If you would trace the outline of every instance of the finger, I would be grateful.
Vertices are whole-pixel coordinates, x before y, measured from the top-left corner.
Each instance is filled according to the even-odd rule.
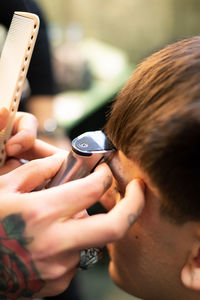
[[[35,117],[31,114],[27,113],[18,112],[16,116],[16,117],[13,129],[13,136],[10,138],[6,144],[6,149],[7,155],[12,156],[16,156],[16,155],[25,151],[33,146],[37,133],[37,121]]]
[[[101,197],[100,202],[107,211],[109,211],[115,206],[116,202],[116,198],[119,198],[119,193],[116,189],[116,184],[114,179],[112,185],[109,189],[105,194]]]
[[[77,268],[68,272],[60,278],[47,281],[45,287],[38,293],[33,295],[35,296],[33,297],[42,298],[49,296],[47,297],[52,297],[60,294],[64,292],[68,287],[73,277],[77,271]]]
[[[39,206],[41,202],[49,207],[51,206],[54,213],[54,218],[70,217],[75,215],[79,212],[87,208],[96,203],[106,190],[108,189],[112,182],[112,174],[109,168],[106,164],[101,164],[96,170],[95,172],[84,178],[78,180],[72,181],[62,185],[45,190],[31,193],[32,194],[28,196],[32,198],[36,206],[37,200],[40,199]]]
[[[8,121],[9,116],[9,112],[7,108],[3,106],[3,107],[0,108],[0,130],[4,129]]]
[[[59,152],[67,153],[65,155],[69,154],[68,153],[68,152],[53,146],[41,140],[37,139],[36,139],[34,143],[32,148],[27,151],[24,152],[20,155],[18,155],[18,158],[22,158],[27,160],[31,160],[45,157],[50,156]]]
[[[12,159],[8,159],[5,163],[0,169],[0,175],[3,175],[9,172],[10,172],[18,167],[22,165],[22,164],[19,160],[12,158],[14,159],[10,158]]]
[[[144,191],[144,185],[138,180],[133,180],[127,186],[125,198],[120,201],[109,213],[105,214],[100,214],[89,217],[84,219],[76,220],[70,220],[64,224],[60,224],[60,229],[57,228],[57,236],[56,243],[61,247],[65,247],[69,249],[82,249],[90,247],[99,246],[103,246],[108,243],[113,242],[122,238],[127,231],[134,223],[137,219],[141,213],[144,207],[145,200]],[[65,238],[66,232],[67,236]],[[62,242],[65,241],[65,244]]]
[[[1,182],[3,181],[7,187],[8,188],[13,191],[17,191],[23,193],[31,191],[36,187],[38,186],[55,175],[59,169],[63,161],[63,157],[64,156],[59,153],[49,157],[41,159],[31,161],[24,165],[1,177]]]
[[[46,246],[45,242],[41,241],[41,243],[45,244],[46,249],[45,250],[45,258],[41,257],[36,254],[37,255],[32,254],[33,258],[34,259],[36,263],[37,269],[40,273],[41,278],[42,278],[46,281],[52,280],[54,279],[63,277],[64,275],[77,267],[80,260],[80,251],[67,251],[60,253],[54,253],[53,248],[54,250],[53,243],[51,248]],[[41,252],[41,245],[39,245],[40,250]],[[31,246],[32,252],[33,253],[34,251]],[[36,249],[38,249],[38,245],[37,244]],[[45,240],[44,238],[43,236],[43,240]],[[34,252],[37,253],[38,251]]]

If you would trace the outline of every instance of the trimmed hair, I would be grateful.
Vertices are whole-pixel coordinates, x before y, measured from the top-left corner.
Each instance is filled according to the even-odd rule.
[[[130,159],[137,161],[144,172],[146,172],[152,182],[159,189],[161,200],[161,213],[168,215],[174,222],[181,223],[188,221],[200,221],[200,37],[194,37],[192,38],[183,40],[168,46],[160,51],[152,55],[142,62],[138,67],[122,90],[118,95],[111,111],[110,116],[105,128],[105,132],[117,149],[121,150]]]

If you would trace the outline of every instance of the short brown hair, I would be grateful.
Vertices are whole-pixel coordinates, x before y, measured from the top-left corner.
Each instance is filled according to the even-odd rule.
[[[136,160],[160,192],[161,198],[161,211],[171,217],[175,221],[179,223],[191,220],[200,220],[200,37],[193,37],[173,44],[152,55],[140,64],[126,85],[119,94],[114,104],[108,121],[105,129],[106,133],[118,150],[121,149],[128,158]]]

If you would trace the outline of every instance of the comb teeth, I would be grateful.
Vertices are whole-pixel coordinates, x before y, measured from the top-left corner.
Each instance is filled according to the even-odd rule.
[[[10,113],[9,120],[7,127],[0,132],[0,165],[2,165],[4,161],[5,147],[6,142],[10,136],[16,112],[18,108],[19,103],[23,89],[24,83],[28,69],[34,46],[39,28],[39,20],[37,16],[33,14],[26,13],[20,12],[16,12],[13,17],[5,42],[2,52],[0,62],[0,106],[6,106]]]

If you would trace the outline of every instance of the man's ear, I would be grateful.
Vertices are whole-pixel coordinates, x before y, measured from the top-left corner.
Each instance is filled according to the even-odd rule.
[[[191,252],[188,256],[187,261],[186,261],[181,273],[181,280],[183,284],[186,287],[193,290],[200,291],[200,239],[199,241],[193,248]]]

